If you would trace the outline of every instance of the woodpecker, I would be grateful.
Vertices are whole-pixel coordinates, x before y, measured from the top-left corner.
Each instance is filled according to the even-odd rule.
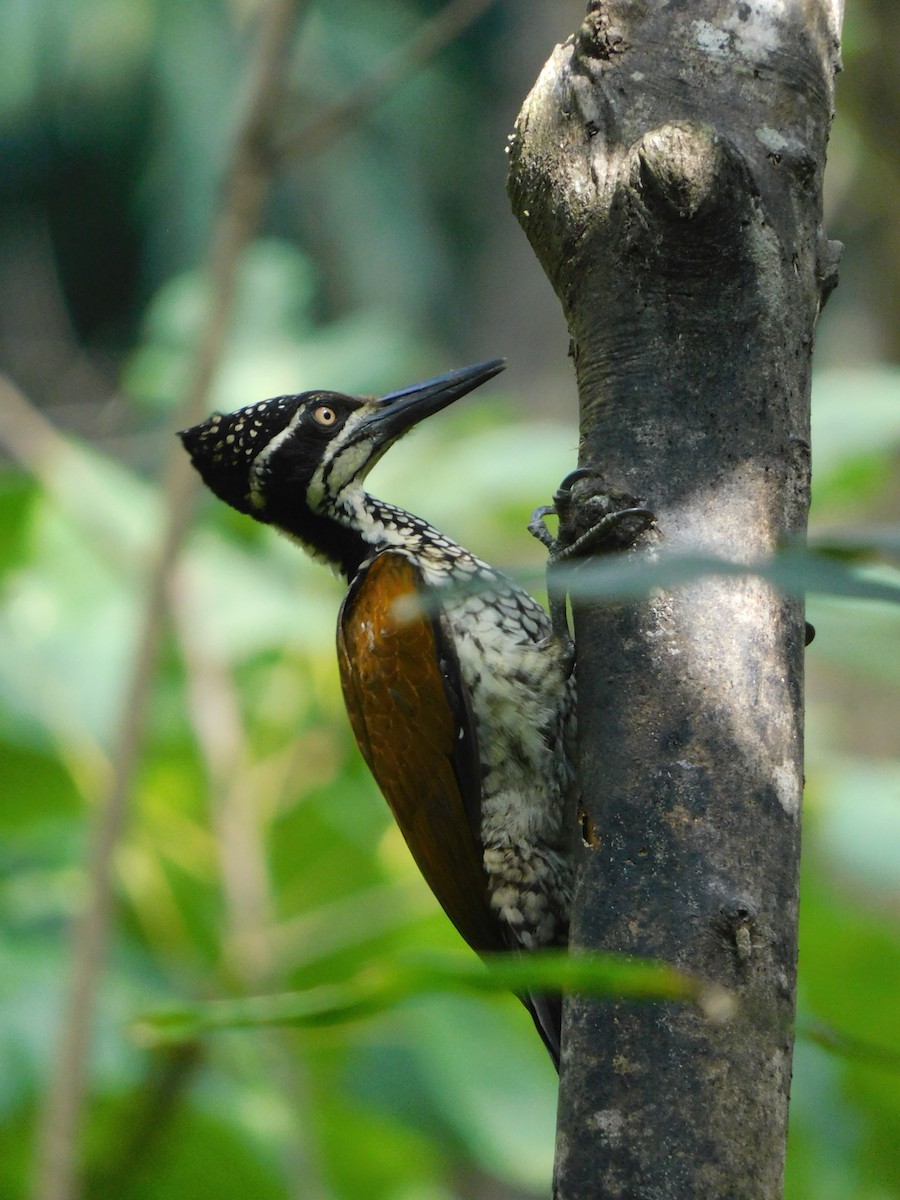
[[[418,422],[438,412],[503,370],[503,359],[466,367],[377,398],[318,391],[282,396],[210,419],[179,434],[195,467],[213,493],[237,510],[282,531],[315,558],[338,570],[349,586],[338,617],[337,644],[340,674],[348,715],[360,750],[389,805],[422,874],[458,931],[477,953],[527,950],[566,945],[572,869],[568,824],[575,703],[571,654],[540,604],[512,581],[421,519],[364,491],[365,476],[390,446]],[[560,998],[522,996],[558,1068],[560,1048]]]

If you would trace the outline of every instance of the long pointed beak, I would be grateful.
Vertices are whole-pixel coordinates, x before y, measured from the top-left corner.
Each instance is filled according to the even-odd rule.
[[[501,358],[451,371],[445,374],[388,394],[376,401],[378,408],[365,419],[366,432],[375,436],[377,446],[387,445],[420,421],[448,406],[502,371],[506,365],[506,360]]]

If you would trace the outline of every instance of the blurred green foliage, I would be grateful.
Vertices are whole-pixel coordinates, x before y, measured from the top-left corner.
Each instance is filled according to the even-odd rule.
[[[169,632],[157,675],[127,832],[116,854],[116,927],[94,1024],[85,1195],[135,1200],[196,1195],[394,1200],[546,1196],[553,1148],[556,1076],[515,1000],[441,993],[415,997],[367,1020],[316,1029],[221,1033],[184,1046],[147,1049],[128,1032],[137,1016],[162,1006],[324,985],[385,956],[426,946],[453,951],[460,941],[424,887],[352,742],[338,689],[332,635],[341,586],[287,543],[205,498],[168,595]],[[8,462],[0,477],[0,1063],[0,1200],[26,1192],[38,1110],[67,1004],[69,922],[84,898],[88,830],[107,779],[148,571],[164,514],[153,467],[165,456],[207,299],[202,264],[243,54],[247,3],[77,0],[41,5],[14,0],[0,8],[0,133],[7,163],[0,228],[0,345],[18,381],[70,436],[39,447],[27,471]],[[211,404],[226,409],[310,383],[371,392],[507,346],[492,346],[493,326],[466,324],[487,309],[465,281],[488,267],[483,193],[502,191],[502,157],[490,138],[507,124],[550,45],[546,26],[495,125],[481,116],[500,78],[493,51],[529,23],[500,3],[484,23],[403,89],[336,151],[278,182],[266,228],[243,262],[236,320]],[[801,1017],[898,1051],[900,771],[896,755],[900,608],[814,596],[802,906]],[[501,380],[487,401],[472,397],[378,466],[371,489],[422,514],[490,560],[533,568],[542,561],[523,524],[573,462],[577,434],[554,413],[526,421]],[[787,1188],[789,1200],[900,1198],[900,1079],[895,1071],[801,1040],[796,1059]],[[814,514],[823,527],[893,519],[900,431],[900,372],[850,361],[823,370],[816,384]],[[313,109],[363,76],[436,5],[409,1],[346,10],[324,2],[308,6],[296,72]],[[490,187],[477,183],[486,146],[497,158]]]

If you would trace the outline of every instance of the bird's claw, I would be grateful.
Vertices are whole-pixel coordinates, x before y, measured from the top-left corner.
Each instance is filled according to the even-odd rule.
[[[593,547],[602,545],[613,540],[611,535],[625,523],[634,519],[638,527],[623,538],[616,539],[622,548],[633,543],[637,536],[652,524],[655,518],[651,510],[641,507],[633,506],[607,512],[593,525],[573,541],[558,548],[556,555],[556,562],[563,562],[580,556]]]
[[[565,510],[571,505],[573,485],[581,479],[596,477],[597,473],[591,468],[578,467],[572,470],[562,479],[555,492],[553,498],[554,511],[558,511],[561,506]]]
[[[527,526],[529,532],[546,547],[549,553],[553,554],[557,544],[557,540],[547,527],[545,518],[550,515],[557,515],[556,505],[543,505],[534,510]]]
[[[572,500],[572,487],[577,481],[597,475],[592,469],[582,467],[570,471],[562,480],[555,491],[550,505],[542,505],[534,510],[528,524],[528,531],[546,547],[552,560],[556,558],[564,541],[563,530],[567,527],[570,515]],[[546,516],[556,516],[560,523],[560,536],[555,538],[546,525]]]
[[[577,468],[565,476],[553,496],[553,503],[535,508],[527,528],[548,550],[547,582],[551,621],[555,637],[566,649],[574,666],[574,648],[567,620],[567,589],[555,576],[557,567],[568,564],[596,549],[625,549],[632,545],[638,536],[653,524],[655,519],[652,511],[635,503],[632,497],[604,489],[590,495],[581,503],[577,512],[573,512],[573,487],[580,480],[599,477],[597,472],[589,468]],[[559,523],[558,535],[554,537],[546,523],[547,516],[557,516]]]

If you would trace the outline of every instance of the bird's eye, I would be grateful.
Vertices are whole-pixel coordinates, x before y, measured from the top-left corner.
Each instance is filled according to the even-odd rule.
[[[327,405],[319,405],[313,411],[313,418],[319,425],[328,428],[333,427],[337,421],[337,415],[334,409]]]

